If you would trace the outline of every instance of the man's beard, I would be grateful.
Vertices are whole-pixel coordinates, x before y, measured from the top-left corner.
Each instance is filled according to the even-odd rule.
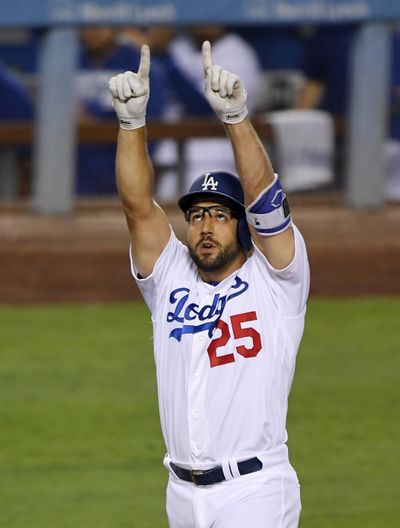
[[[201,258],[195,253],[195,249],[190,245],[188,245],[189,253],[192,259],[199,269],[206,272],[214,272],[222,269],[233,261],[242,251],[241,247],[237,240],[234,241],[226,247],[224,249],[218,242],[212,241],[212,242],[220,251],[215,258],[207,256]],[[204,237],[196,246],[196,247],[208,239]]]

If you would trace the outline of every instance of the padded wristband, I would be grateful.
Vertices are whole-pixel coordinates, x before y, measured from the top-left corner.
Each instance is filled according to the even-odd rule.
[[[277,173],[275,175],[273,182],[263,191],[257,197],[246,209],[246,216],[248,224],[254,227],[259,234],[263,236],[271,236],[281,233],[289,227],[292,221],[291,215],[287,199],[279,181]]]

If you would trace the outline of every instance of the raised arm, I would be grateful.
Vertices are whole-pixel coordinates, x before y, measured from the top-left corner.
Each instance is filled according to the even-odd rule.
[[[210,42],[206,41],[203,45],[203,61],[205,80],[205,91],[207,99],[219,118],[223,121],[227,134],[230,139],[234,153],[237,170],[244,190],[246,206],[247,219],[254,242],[274,268],[283,269],[291,262],[294,256],[294,236],[286,197],[273,170],[268,156],[247,115],[246,100],[246,91],[239,77],[212,63]]]
[[[154,181],[153,168],[148,154],[145,121],[146,110],[149,94],[150,51],[148,46],[144,45],[141,51],[141,60],[137,73],[127,72],[112,78],[109,83],[113,98],[113,105],[118,117],[120,125],[117,148],[116,165],[117,184],[128,226],[132,245],[132,253],[135,265],[141,277],[145,278],[150,275],[158,258],[167,244],[170,236],[170,230],[168,221],[163,211],[154,199]]]

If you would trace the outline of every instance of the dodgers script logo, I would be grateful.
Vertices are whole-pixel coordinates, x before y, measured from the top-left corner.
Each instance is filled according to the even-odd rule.
[[[173,290],[170,295],[169,300],[174,310],[167,313],[167,321],[171,323],[176,322],[182,325],[171,330],[169,337],[175,338],[179,342],[184,334],[193,334],[208,330],[209,337],[211,338],[213,330],[221,316],[226,305],[230,300],[244,293],[248,289],[249,284],[236,275],[235,282],[231,287],[232,293],[224,295],[215,294],[212,303],[209,305],[200,306],[195,303],[189,303],[189,288],[183,287]],[[198,321],[200,324],[186,324],[192,321]]]

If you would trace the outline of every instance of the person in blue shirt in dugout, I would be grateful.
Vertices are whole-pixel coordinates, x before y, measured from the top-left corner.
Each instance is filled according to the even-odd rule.
[[[31,99],[27,90],[23,83],[21,82],[9,72],[5,65],[0,60],[0,119],[5,121],[8,120],[12,121],[17,120],[31,120],[33,117],[33,107]]]
[[[31,122],[34,116],[34,106],[30,95],[27,88],[17,76],[13,75],[6,65],[0,59],[0,121],[9,122],[24,121]],[[21,146],[15,148],[15,158],[17,165],[17,184],[18,192],[22,193],[29,192],[31,176],[31,146]]]
[[[111,77],[123,71],[137,69],[140,61],[140,51],[130,43],[124,43],[120,38],[120,31],[115,27],[86,27],[81,30],[80,37],[79,63],[77,77],[78,119],[81,124],[90,123],[99,123],[106,121],[115,121],[115,116],[109,91],[108,82]],[[76,192],[80,195],[100,195],[116,193],[115,176],[115,145],[104,145],[91,144],[80,146],[78,150],[77,165]],[[152,97],[149,103],[147,114],[149,118],[162,118],[165,102],[163,77],[156,64],[152,70],[150,81],[152,91],[157,92],[157,97]]]

